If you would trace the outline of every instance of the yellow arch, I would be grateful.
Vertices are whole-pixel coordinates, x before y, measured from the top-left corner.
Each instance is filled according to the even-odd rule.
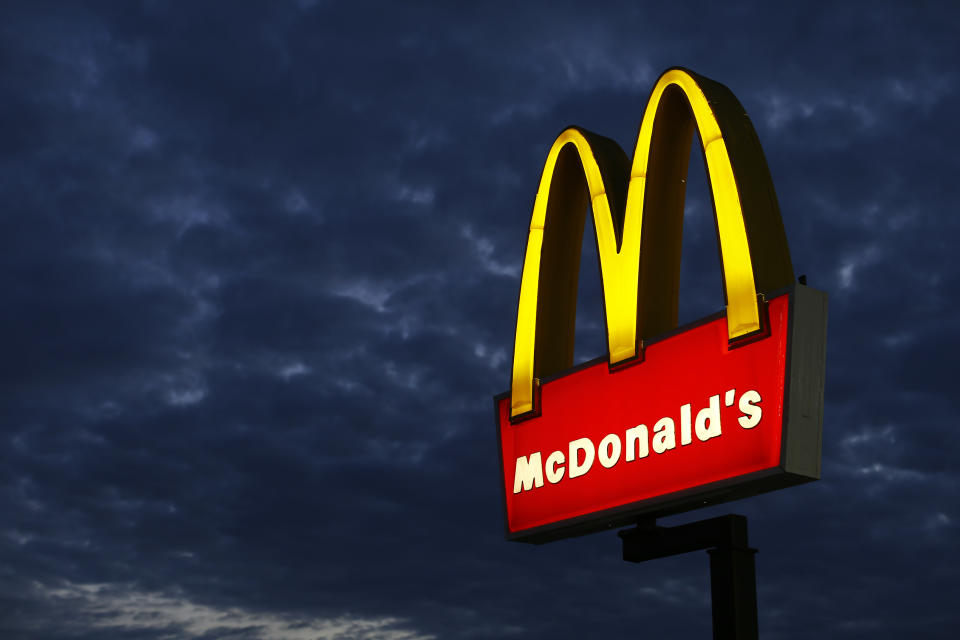
[[[610,364],[621,362],[637,355],[641,336],[648,338],[676,326],[676,287],[679,277],[679,252],[686,167],[693,126],[699,132],[714,204],[727,306],[728,337],[733,340],[761,329],[757,295],[792,283],[792,266],[772,183],[756,134],[738,101],[726,87],[682,68],[665,71],[653,89],[640,126],[633,162],[627,175],[625,156],[615,142],[574,127],[562,132],[549,151],[533,208],[523,268],[517,319],[511,389],[511,417],[534,411],[535,380],[571,367],[577,278],[586,198],[592,207],[601,272]],[[643,232],[664,238],[644,238]],[[638,331],[638,317],[644,326]]]

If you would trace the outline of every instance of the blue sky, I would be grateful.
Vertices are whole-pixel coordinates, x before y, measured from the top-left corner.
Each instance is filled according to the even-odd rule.
[[[648,94],[661,71],[680,64],[729,86],[752,117],[770,166],[797,272],[831,296],[822,481],[667,520],[667,524],[730,512],[748,515],[757,558],[760,629],[763,638],[952,638],[960,624],[954,603],[960,579],[956,370],[960,273],[956,256],[960,82],[957,6],[951,3],[518,3],[301,2],[6,3],[0,11],[0,272],[4,310],[0,314],[0,630],[4,638],[124,638],[422,639],[625,637],[706,637],[710,629],[708,561],[702,552],[640,565],[623,564],[613,531],[536,547],[504,542],[492,397],[508,388],[519,274],[530,211],[546,152],[561,129],[573,123],[613,138],[630,152]],[[723,307],[703,162],[693,153],[685,225],[680,320],[693,320]],[[587,250],[582,264],[577,359],[604,353],[597,259]]]

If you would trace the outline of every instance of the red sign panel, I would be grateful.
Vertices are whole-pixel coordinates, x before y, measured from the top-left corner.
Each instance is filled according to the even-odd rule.
[[[645,346],[641,362],[612,370],[605,357],[539,386],[538,415],[511,423],[509,395],[495,398],[508,538],[538,542],[622,524],[644,514],[661,515],[815,479],[819,472],[820,408],[822,404],[822,338],[812,334],[825,329],[825,296],[800,285],[794,291],[773,298],[766,304],[765,336],[738,346],[729,346],[726,316],[720,315]],[[817,346],[791,358],[791,342],[798,340]]]

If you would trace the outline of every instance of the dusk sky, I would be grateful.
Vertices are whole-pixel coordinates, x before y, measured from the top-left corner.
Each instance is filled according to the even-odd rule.
[[[665,68],[684,66],[729,87],[750,114],[770,166],[797,274],[830,297],[821,481],[664,519],[666,525],[731,513],[747,515],[756,558],[761,638],[955,638],[960,632],[960,421],[956,381],[960,351],[960,160],[960,5],[953,2],[849,3],[635,2],[278,2],[4,2],[0,12],[0,380],[0,639],[229,639],[326,640],[709,638],[711,631],[708,557],[703,551],[641,564],[625,564],[613,530],[538,546],[505,541],[493,396],[508,389],[520,271],[533,200],[547,152],[559,132],[573,123],[614,139],[631,155],[648,94]],[[724,305],[707,181],[696,141],[689,172],[681,285],[681,323],[715,313]],[[599,271],[588,224],[578,302],[577,361],[605,354]]]

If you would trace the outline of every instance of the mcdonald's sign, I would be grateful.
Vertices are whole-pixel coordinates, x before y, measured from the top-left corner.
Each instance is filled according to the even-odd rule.
[[[543,542],[696,508],[817,479],[820,471],[827,306],[826,295],[796,281],[772,180],[756,134],[738,99],[722,85],[682,68],[666,70],[654,87],[642,119],[632,162],[614,141],[573,126],[561,132],[548,153],[533,208],[522,271],[510,390],[495,399],[507,534],[510,540]],[[677,326],[679,270],[686,172],[694,131],[698,134],[708,175],[720,251],[726,309],[681,328]],[[608,355],[573,368],[574,325],[581,242],[588,206],[592,211],[602,280]]]

